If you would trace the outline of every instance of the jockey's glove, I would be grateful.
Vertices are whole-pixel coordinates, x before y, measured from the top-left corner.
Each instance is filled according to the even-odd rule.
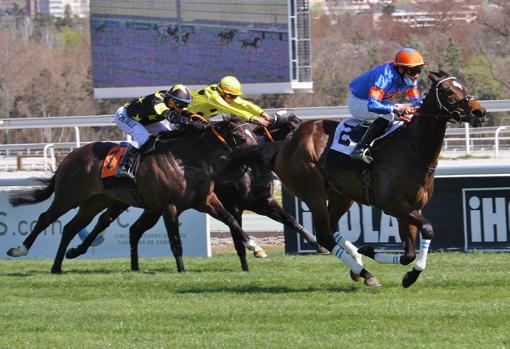
[[[202,130],[206,130],[208,126],[207,124],[201,121],[197,120],[194,120],[188,123],[196,129],[202,131]]]

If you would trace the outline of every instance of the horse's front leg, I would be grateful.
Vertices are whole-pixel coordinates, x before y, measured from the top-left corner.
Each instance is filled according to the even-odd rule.
[[[171,249],[175,259],[178,272],[183,272],[185,271],[182,257],[183,253],[182,244],[180,237],[179,225],[178,218],[179,213],[174,205],[169,205],[167,209],[163,212],[163,216],[166,229]]]
[[[258,245],[251,240],[248,235],[244,232],[235,219],[224,207],[217,197],[215,193],[211,192],[206,199],[205,212],[229,226],[233,238],[236,251],[240,259],[242,270],[249,271],[246,255],[245,247],[251,250],[255,251]]]
[[[130,252],[131,266],[131,271],[139,271],[139,260],[138,247],[139,241],[145,232],[153,227],[157,222],[161,216],[161,212],[157,211],[153,211],[145,209],[140,217],[130,226],[129,231]],[[167,232],[168,235],[168,229]]]
[[[424,217],[418,211],[414,211],[411,215],[414,219],[418,221],[418,227],[421,234],[420,252],[416,261],[415,267],[410,271],[406,273],[402,281],[403,288],[407,288],[414,284],[418,278],[420,274],[426,267],[426,262],[431,240],[433,237],[433,230],[432,226],[428,220]]]

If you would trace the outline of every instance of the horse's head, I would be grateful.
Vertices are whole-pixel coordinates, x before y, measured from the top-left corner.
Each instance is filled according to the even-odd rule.
[[[253,145],[257,144],[256,138],[252,131],[250,130],[249,125],[245,122],[233,120],[222,120],[224,121],[212,122],[209,123],[210,132],[212,132],[218,140],[222,142],[225,146],[231,150],[237,149],[245,145]]]
[[[437,105],[438,110],[438,117],[453,122],[469,122],[471,126],[476,127],[480,126],[484,120],[486,110],[468,91],[456,78],[443,71],[438,72],[429,72],[428,77],[433,82],[427,97],[432,99]]]
[[[266,128],[262,126],[258,126],[253,129],[253,131],[261,140],[261,142],[273,141],[277,141],[285,139],[288,135],[297,129],[302,122],[295,114],[280,115],[276,114],[277,116],[276,122],[272,124]]]

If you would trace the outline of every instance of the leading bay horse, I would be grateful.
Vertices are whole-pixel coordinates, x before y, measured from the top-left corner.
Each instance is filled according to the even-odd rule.
[[[235,218],[238,224],[242,227],[242,215],[244,210],[249,210],[268,217],[285,225],[295,230],[311,243],[316,245],[316,237],[309,232],[291,215],[280,206],[277,200],[273,195],[274,188],[273,177],[268,169],[251,169],[240,165],[234,172],[242,171],[242,175],[234,181],[223,181],[220,177],[215,184],[215,192],[227,211]],[[145,210],[142,214],[129,229],[130,242],[131,270],[139,271],[138,244],[143,234],[157,223],[161,215],[158,211]],[[86,253],[98,235],[108,227],[128,206],[118,202],[106,210],[100,217],[97,224],[84,241],[78,247],[69,249],[66,253],[66,258],[75,258]],[[253,124],[247,124],[248,128],[255,134],[259,143],[282,140],[297,128],[302,121],[292,114],[284,118],[285,122],[281,122],[278,126],[267,129]],[[179,260],[179,250],[182,258],[182,248],[175,248],[181,244],[179,235],[177,231],[168,231],[170,244],[175,258]],[[317,250],[322,253],[328,252],[319,245]],[[263,250],[253,252],[258,258]],[[184,271],[184,265],[181,270],[178,263],[178,271]]]
[[[48,210],[41,214],[33,230],[20,246],[11,249],[6,253],[10,256],[17,257],[26,255],[37,237],[46,227],[72,208],[79,207],[78,212],[70,222],[65,225],[58,250],[51,271],[60,274],[63,257],[69,243],[80,230],[86,227],[99,212],[115,203],[144,208],[162,213],[167,231],[178,231],[178,216],[187,209],[192,208],[205,212],[218,219],[230,227],[237,246],[242,245],[238,252],[243,270],[248,270],[245,247],[253,250],[256,246],[241,229],[234,218],[227,212],[214,193],[214,183],[211,176],[211,169],[202,162],[203,157],[207,156],[213,161],[215,154],[222,154],[232,148],[246,144],[255,144],[256,140],[243,123],[226,121],[213,123],[206,131],[189,130],[184,137],[171,138],[156,142],[155,149],[142,157],[136,175],[136,188],[129,180],[113,178],[114,182],[107,186],[100,176],[101,168],[108,151],[116,144],[103,142],[95,142],[74,150],[64,158],[53,176],[44,182],[47,186],[13,194],[10,198],[11,205],[32,204],[46,200],[54,193],[54,198]]]
[[[229,157],[232,163],[241,162],[249,163],[254,161],[272,166],[285,187],[293,194],[305,202],[310,209],[317,232],[317,241],[350,267],[351,271],[365,279],[365,283],[375,287],[380,286],[378,280],[369,273],[360,262],[358,252],[373,258],[378,262],[407,265],[416,260],[416,244],[419,231],[421,235],[421,249],[415,268],[404,276],[402,283],[404,287],[409,287],[416,281],[421,271],[425,269],[428,248],[433,235],[432,225],[419,211],[429,201],[433,193],[434,176],[448,121],[468,122],[475,127],[484,122],[485,110],[457,79],[442,71],[427,74],[432,83],[429,91],[412,121],[399,129],[393,135],[377,145],[374,162],[370,166],[373,202],[368,202],[362,171],[364,164],[330,149],[338,122],[330,120],[316,120],[304,122],[291,136],[277,147],[258,146],[232,153]],[[362,204],[376,206],[398,220],[399,234],[404,244],[404,254],[398,257],[377,253],[370,247],[363,247],[358,250],[339,233],[338,222],[355,201]],[[227,161],[225,171],[229,167]]]

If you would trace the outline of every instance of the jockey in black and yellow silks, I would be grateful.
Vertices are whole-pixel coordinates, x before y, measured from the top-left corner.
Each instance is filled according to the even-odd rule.
[[[119,166],[116,176],[121,177],[134,178],[134,174],[130,171],[131,166],[139,149],[148,141],[150,134],[157,134],[177,128],[183,124],[191,122],[190,118],[192,113],[185,109],[192,101],[192,95],[188,88],[180,83],[171,87],[167,90],[162,90],[158,91],[153,94],[134,99],[119,108],[114,116],[114,121],[120,129],[132,137],[132,140]]]

